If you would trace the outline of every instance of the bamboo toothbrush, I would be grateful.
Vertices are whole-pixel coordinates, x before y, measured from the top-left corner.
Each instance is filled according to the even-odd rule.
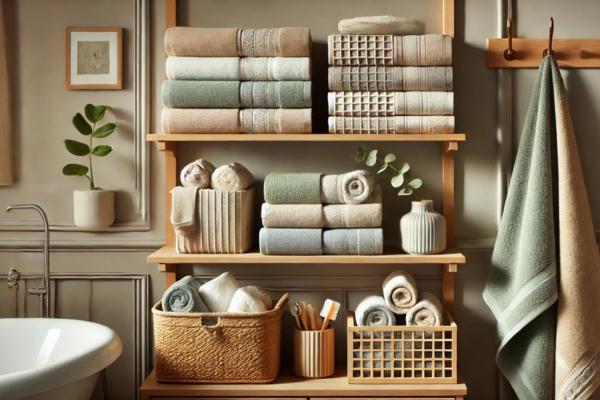
[[[331,320],[335,321],[337,317],[338,312],[340,308],[340,303],[332,300],[331,299],[327,299],[324,304],[320,314],[320,316],[324,318],[321,330],[326,330],[329,322]]]

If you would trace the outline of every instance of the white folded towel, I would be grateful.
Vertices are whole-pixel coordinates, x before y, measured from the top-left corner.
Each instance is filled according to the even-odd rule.
[[[401,270],[397,270],[387,276],[383,283],[383,296],[388,307],[396,314],[406,314],[417,303],[418,295],[416,280],[408,272]]]
[[[438,298],[430,293],[422,292],[418,301],[415,306],[410,309],[406,316],[406,322],[407,326],[438,326],[443,324],[443,307]]]
[[[239,312],[243,313],[248,312],[262,312],[267,311],[273,308],[272,299],[262,288],[252,285],[238,288],[232,298],[227,312]]]
[[[196,187],[181,187],[177,186],[171,191],[172,195],[172,202],[171,221],[177,233],[183,235],[187,235],[194,232],[196,228],[196,196],[198,188]]]
[[[224,273],[200,286],[199,291],[200,296],[211,312],[227,312],[234,294],[239,287],[239,285],[233,275],[229,272],[224,272]]]

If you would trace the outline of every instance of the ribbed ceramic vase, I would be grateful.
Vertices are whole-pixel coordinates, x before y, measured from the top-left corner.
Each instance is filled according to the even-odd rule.
[[[114,202],[114,191],[95,188],[96,189],[74,190],[74,221],[76,226],[92,230],[100,230],[108,228],[115,221]]]
[[[423,200],[419,201],[413,201],[411,211],[401,218],[400,224],[401,247],[407,254],[422,255],[437,254],[443,251],[446,246],[446,225],[444,217],[433,210],[433,202],[430,200]]]

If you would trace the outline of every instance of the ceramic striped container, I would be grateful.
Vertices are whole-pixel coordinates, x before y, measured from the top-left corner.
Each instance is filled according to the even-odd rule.
[[[446,246],[446,225],[444,217],[433,210],[433,200],[423,200],[421,201],[413,201],[411,211],[402,217],[400,221],[401,248],[407,253],[417,255],[437,254],[443,251]]]

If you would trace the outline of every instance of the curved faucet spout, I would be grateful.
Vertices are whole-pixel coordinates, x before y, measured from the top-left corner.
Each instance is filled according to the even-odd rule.
[[[40,315],[45,318],[50,318],[50,286],[49,282],[50,278],[49,247],[50,240],[48,219],[44,210],[39,206],[35,204],[18,204],[16,205],[12,205],[7,207],[6,211],[9,212],[14,209],[32,209],[37,210],[41,217],[43,222],[45,235],[44,242],[44,265],[42,286],[30,289],[30,294],[35,294],[40,296]]]

